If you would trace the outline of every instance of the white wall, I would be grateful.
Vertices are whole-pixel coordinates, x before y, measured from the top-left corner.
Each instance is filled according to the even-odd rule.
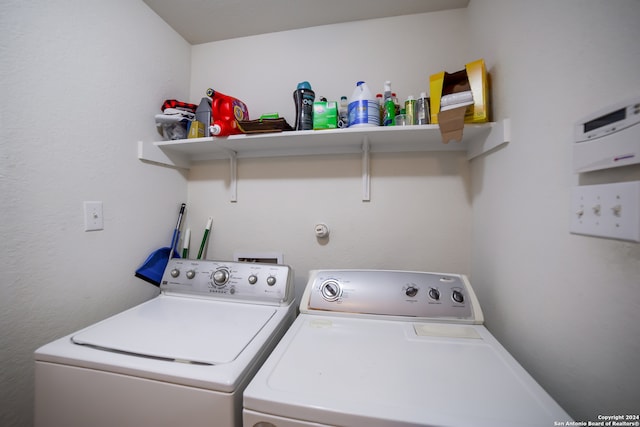
[[[230,203],[228,197],[228,161],[207,162],[190,169],[188,197],[191,207],[187,220],[197,244],[208,215],[215,218],[208,258],[227,259],[237,250],[283,251],[285,262],[294,267],[299,295],[306,283],[307,271],[313,268],[396,268],[469,273],[471,197],[467,161],[462,153],[372,154],[371,202],[362,202],[361,158],[357,155],[239,160],[238,203]],[[402,102],[410,95],[417,97],[421,91],[428,91],[429,75],[444,68],[455,70],[469,60],[465,48],[467,39],[466,10],[459,10],[311,28],[193,46],[191,98],[200,100],[208,86],[238,98],[247,103],[252,119],[276,110],[294,125],[295,111],[292,95],[299,81],[308,80],[316,94],[336,101],[342,95],[350,96],[358,80],[366,81],[374,93],[382,91],[384,81],[389,79]],[[331,232],[328,243],[318,242],[313,232],[316,222],[327,222]]]
[[[190,209],[187,218],[197,240],[208,215],[215,217],[208,258],[229,258],[236,249],[281,250],[296,270],[300,287],[309,268],[352,266],[425,269],[469,273],[484,308],[489,328],[576,419],[593,419],[599,413],[637,412],[640,296],[640,245],[567,234],[569,189],[576,184],[640,178],[638,167],[578,177],[570,172],[571,124],[598,103],[611,103],[638,91],[638,1],[521,2],[473,0],[469,9],[301,30],[190,47],[141,2],[4,1],[1,14],[2,87],[0,172],[3,281],[0,290],[0,425],[22,426],[31,424],[32,351],[43,343],[155,295],[157,289],[131,276],[149,250],[168,243],[178,204],[186,194]],[[357,79],[367,80],[377,92],[386,78],[402,98],[426,89],[429,74],[444,69],[451,71],[480,56],[485,58],[492,74],[496,117],[512,117],[513,137],[509,145],[468,165],[458,153],[372,156],[372,202],[360,201],[360,160],[358,156],[240,160],[237,204],[228,202],[228,163],[223,161],[207,162],[190,170],[188,187],[181,173],[137,161],[135,141],[157,139],[151,118],[166,97],[197,101],[210,86],[246,101],[253,117],[276,110],[293,123],[292,91],[300,80],[310,80],[317,94],[333,98],[350,93]],[[101,200],[105,203],[105,231],[83,233],[82,201]],[[319,245],[312,233],[314,223],[325,220],[333,230],[328,245]],[[417,41],[410,54],[393,53],[403,35]],[[308,36],[317,50],[310,58],[297,55]],[[368,46],[378,46],[379,54],[353,48],[367,34]],[[398,34],[392,46],[381,32],[386,28]],[[337,50],[347,53],[347,59],[334,67]]]
[[[1,45],[0,166],[0,221],[2,277],[0,301],[0,426],[27,426],[32,424],[33,351],[42,344],[156,295],[156,287],[133,277],[133,272],[152,249],[169,244],[179,204],[186,195],[185,178],[177,171],[144,164],[137,160],[137,140],[157,140],[153,118],[165,98],[187,98],[191,47],[140,1],[3,1],[0,14]],[[84,200],[101,200],[104,204],[105,230],[97,232],[83,232],[83,204]]]
[[[468,10],[473,38],[471,50],[487,59],[493,79],[497,118],[512,117],[512,140],[506,147],[472,163],[473,213],[472,275],[474,284],[486,316],[486,324],[533,375],[575,419],[597,421],[598,414],[638,414],[640,396],[640,245],[568,234],[570,188],[576,185],[640,179],[640,166],[633,166],[579,176],[571,172],[572,123],[596,109],[640,93],[640,1],[577,0],[525,2],[472,0]]]

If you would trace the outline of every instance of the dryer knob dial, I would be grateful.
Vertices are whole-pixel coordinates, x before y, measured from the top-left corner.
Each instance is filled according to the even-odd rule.
[[[455,302],[459,303],[463,303],[464,302],[464,298],[463,293],[457,290],[454,290],[452,294],[452,298]]]
[[[277,280],[275,276],[269,276],[266,281],[268,286],[274,286],[276,284]]]
[[[228,270],[224,269],[218,269],[213,273],[212,278],[215,285],[220,286],[226,284],[229,279],[229,274]]]
[[[194,278],[196,274],[194,270],[188,270],[186,273],[186,277],[189,279],[193,279]]]
[[[328,280],[322,283],[320,288],[320,292],[323,298],[328,301],[331,302],[338,300],[341,296],[342,290],[341,285],[337,281],[333,280]]]
[[[248,279],[249,284],[253,285],[257,283],[258,279],[258,277],[254,274],[253,274],[249,276]]]
[[[175,268],[170,271],[170,275],[174,278],[177,278],[180,274],[180,270],[176,268]]]
[[[439,300],[440,296],[440,293],[438,289],[434,288],[430,288],[429,293],[429,297],[434,300]]]
[[[409,286],[406,290],[405,292],[407,297],[414,297],[416,296],[418,292],[418,288],[414,286]]]

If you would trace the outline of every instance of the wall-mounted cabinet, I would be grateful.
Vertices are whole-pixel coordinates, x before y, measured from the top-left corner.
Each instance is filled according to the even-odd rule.
[[[239,135],[168,141],[147,142],[139,141],[138,158],[143,161],[179,168],[189,169],[194,162],[219,159],[231,159],[232,202],[236,200],[236,163],[239,158],[280,157],[292,156],[361,153],[363,158],[363,200],[369,200],[369,153],[384,152],[457,151],[466,151],[468,160],[472,159],[508,142],[510,138],[509,119],[498,122],[465,125],[463,141],[443,144],[438,125],[422,125],[399,127],[354,128],[313,131],[298,131],[274,133]]]

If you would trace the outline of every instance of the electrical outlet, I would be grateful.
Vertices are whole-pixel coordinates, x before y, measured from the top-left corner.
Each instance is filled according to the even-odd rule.
[[[580,234],[608,238],[640,242],[640,181],[582,186],[573,187],[571,195],[571,215],[570,232],[574,234]]]
[[[84,204],[85,231],[94,231],[103,230],[104,226],[103,211],[103,206],[101,201],[85,201]]]

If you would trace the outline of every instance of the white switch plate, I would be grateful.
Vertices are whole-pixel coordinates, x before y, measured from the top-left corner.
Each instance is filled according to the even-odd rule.
[[[640,242],[640,181],[582,186],[573,187],[571,195],[570,232],[574,234],[579,234],[637,242]]]
[[[103,211],[103,205],[101,201],[85,201],[84,204],[85,231],[94,231],[103,230],[104,226]]]

